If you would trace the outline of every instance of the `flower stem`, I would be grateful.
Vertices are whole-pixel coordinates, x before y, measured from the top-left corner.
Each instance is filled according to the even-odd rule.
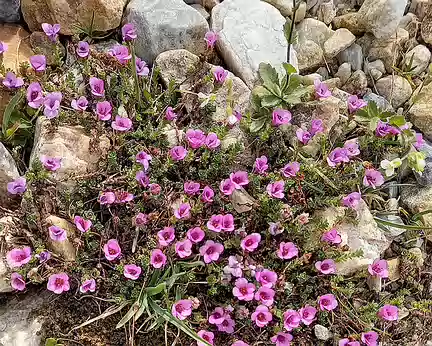
[[[139,80],[136,67],[136,59],[134,45],[130,43],[130,47],[132,56],[132,69],[134,77],[135,83],[135,88],[138,105],[141,106],[141,93],[140,89]]]

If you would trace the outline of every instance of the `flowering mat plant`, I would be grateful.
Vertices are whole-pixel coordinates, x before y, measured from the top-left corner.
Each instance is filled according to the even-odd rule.
[[[135,56],[133,42],[137,35],[131,23],[122,28],[123,44],[112,47],[106,54],[92,48],[91,40],[75,41],[67,47],[72,66],[48,65],[45,55],[36,55],[18,72],[4,71],[3,85],[13,96],[3,119],[2,142],[27,159],[36,121],[48,121],[49,132],[55,133],[60,127],[81,127],[91,139],[91,147],[96,151],[102,138],[109,138],[111,148],[101,156],[94,171],[83,174],[61,174],[70,163],[67,157],[41,155],[33,158],[25,174],[7,184],[13,206],[1,212],[16,218],[20,234],[6,249],[12,289],[23,292],[45,289],[51,292],[43,332],[48,344],[129,345],[316,345],[323,344],[344,346],[407,345],[413,331],[428,323],[432,301],[428,299],[423,279],[413,260],[402,247],[396,253],[382,248],[374,259],[361,245],[356,248],[349,231],[366,227],[362,220],[368,214],[368,225],[399,227],[377,215],[385,210],[392,191],[411,170],[420,175],[425,164],[421,137],[401,115],[385,112],[353,95],[338,103],[337,118],[316,111],[310,117],[299,116],[302,104],[320,105],[333,99],[331,87],[319,81],[308,85],[290,64],[284,64],[282,73],[267,64],[260,64],[259,80],[251,95],[251,108],[241,114],[232,95],[232,79],[224,67],[209,68],[200,63],[196,72],[188,66],[179,66],[191,72],[187,91],[173,81],[166,86],[160,83],[160,71]],[[405,240],[421,237],[424,226],[412,215],[401,213],[406,224]],[[219,89],[229,89],[225,120],[212,121]],[[403,272],[396,284],[388,261],[400,254]],[[209,49],[203,60],[212,62],[217,33],[209,32],[205,38]],[[59,26],[44,24],[43,29],[54,44],[58,38]],[[201,83],[211,83],[213,90],[209,94],[195,93]],[[231,131],[237,131],[239,140],[227,142]],[[63,223],[55,222],[51,215],[63,217]],[[330,218],[322,217],[326,210],[332,214]]]

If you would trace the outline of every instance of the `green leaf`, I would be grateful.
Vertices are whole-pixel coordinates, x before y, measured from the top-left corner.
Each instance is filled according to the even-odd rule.
[[[371,116],[372,117],[378,117],[379,113],[378,107],[374,101],[370,101],[368,104],[368,107],[369,113]]]
[[[207,346],[211,346],[207,341],[203,339],[193,330],[189,327],[183,322],[177,319],[170,313],[166,310],[162,308],[152,300],[149,300],[149,304],[151,307],[158,315],[162,317],[168,322],[179,329],[184,333],[195,340],[195,341],[200,342]]]
[[[391,117],[389,122],[390,124],[395,126],[400,127],[406,124],[406,121],[404,116],[402,115],[396,115]]]
[[[377,217],[374,217],[374,218],[377,223],[396,228],[399,228],[407,230],[419,230],[432,229],[432,227],[416,226],[410,225],[406,225],[395,223],[381,219]]]
[[[256,133],[258,132],[265,126],[266,120],[264,117],[254,120],[253,119],[250,126],[250,130],[252,133]]]
[[[375,131],[377,127],[378,123],[380,119],[377,117],[375,117],[370,120],[370,122],[369,127],[370,131]]]
[[[294,66],[288,63],[283,63],[283,66],[288,75],[295,74],[297,73],[297,71]]]
[[[202,261],[186,262],[182,261],[178,261],[177,264],[178,264],[185,268],[201,267],[204,267],[205,265],[206,264]]]
[[[45,345],[46,346],[58,346],[57,341],[55,338],[48,338],[47,340],[46,338]]]
[[[116,326],[116,329],[118,329],[122,327],[130,320],[131,320],[140,308],[141,303],[140,305],[139,301],[136,301],[125,315],[118,323]]]
[[[293,24],[292,20],[290,18],[286,18],[286,21],[283,27],[285,37],[288,43],[289,44],[294,42],[290,42],[290,36],[291,28]]]
[[[2,126],[2,131],[4,135],[9,127],[9,124],[11,119],[12,113],[21,101],[25,94],[21,91],[15,94],[10,101],[7,106],[4,112]]]
[[[262,98],[261,103],[262,107],[272,108],[278,106],[280,103],[281,102],[280,98],[277,97],[273,95],[269,95]]]
[[[162,282],[162,283],[155,287],[149,287],[145,289],[146,292],[149,297],[152,296],[156,295],[160,293],[165,289],[167,285],[166,282]]]
[[[427,210],[420,212],[412,216],[412,220],[415,221],[419,220],[424,215],[431,214],[432,212],[432,210]]]
[[[260,63],[259,68],[259,75],[263,83],[264,87],[271,89],[272,89],[274,85],[279,86],[279,79],[278,74],[275,68],[273,68],[270,64],[264,63]]]

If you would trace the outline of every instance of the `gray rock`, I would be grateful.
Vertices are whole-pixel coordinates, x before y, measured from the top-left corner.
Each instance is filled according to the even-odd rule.
[[[411,63],[412,58],[412,63],[411,67],[415,69],[411,70],[416,74],[419,74],[426,70],[429,64],[431,57],[431,53],[427,47],[423,45],[418,45],[407,53],[403,61],[404,65],[407,66]]]
[[[368,62],[364,64],[364,71],[366,74],[367,76],[370,72],[370,71],[374,70],[374,69],[379,71],[383,74],[387,73],[386,72],[386,70],[384,64],[381,60],[376,60],[372,62]]]
[[[328,27],[322,22],[312,18],[307,18],[296,26],[297,34],[298,32],[298,37],[299,45],[306,41],[311,41],[315,42],[318,46],[322,47],[327,40],[335,33]]]
[[[5,23],[12,23],[19,22],[20,20],[20,0],[0,0],[0,23],[4,22]]]
[[[408,113],[409,118],[413,125],[419,129],[425,136],[428,140],[432,141],[432,82],[422,88],[419,94],[419,87],[414,94],[415,95],[415,101],[409,110]]]
[[[352,74],[346,83],[340,88],[343,90],[351,94],[355,94],[362,95],[366,92],[367,84],[367,78],[365,74],[362,70],[358,70],[353,73]]]
[[[299,72],[302,73],[309,70],[314,69],[324,64],[324,59],[323,52],[321,48],[318,44],[310,40],[308,40],[295,45],[295,49],[297,53],[298,63]]]
[[[328,69],[324,66],[321,67],[316,70],[316,73],[320,75],[321,77],[322,75],[322,80],[326,80],[330,78],[330,75]]]
[[[96,52],[103,53],[108,53],[115,45],[119,45],[120,44],[118,41],[111,39],[109,40],[103,41],[90,45],[90,48],[95,50]]]
[[[376,88],[379,94],[387,99],[391,103],[394,108],[396,108],[404,104],[411,96],[413,91],[411,86],[409,82],[404,78],[400,76],[396,75],[394,76],[388,76],[381,79],[376,82]]]
[[[310,74],[303,76],[302,80],[305,85],[313,85],[316,79],[317,80],[321,81],[323,80],[323,76],[321,74],[317,73],[312,73],[314,74]]]
[[[416,38],[418,33],[420,29],[421,23],[418,19],[417,16],[412,13],[407,13],[402,19],[399,25],[399,27],[400,27],[408,31],[411,38]]]
[[[210,15],[206,10],[201,4],[192,4],[191,7],[198,11],[206,20],[208,20],[210,19]]]
[[[358,15],[362,20],[367,31],[373,33],[376,38],[387,38],[391,36],[395,33],[404,14],[404,11],[407,5],[407,0],[365,0],[358,13]]]
[[[336,8],[334,4],[333,0],[326,0],[319,5],[317,12],[318,20],[322,21],[323,22],[327,25],[329,25],[336,16]]]
[[[137,30],[138,37],[135,41],[136,54],[147,62],[151,64],[158,54],[171,49],[186,49],[196,54],[202,54],[206,49],[206,44],[203,38],[205,34],[209,29],[208,24],[201,14],[183,2],[183,0],[156,0],[152,1],[144,0],[132,0],[127,6],[125,14],[125,21],[134,24]]]
[[[326,341],[330,339],[333,335],[329,330],[329,329],[324,326],[320,325],[321,324],[316,324],[314,327],[314,333],[318,340]]]
[[[376,94],[372,92],[369,92],[363,96],[363,99],[368,102],[375,102],[375,103],[377,106],[379,108],[386,111],[394,111],[393,107],[392,106],[389,101],[388,101],[382,96]]]
[[[432,6],[430,0],[412,0],[410,5],[409,12],[410,12],[416,15],[420,21],[424,21],[423,20],[426,15],[428,11]]]
[[[365,33],[366,29],[363,22],[359,17],[357,12],[351,12],[334,18],[333,21],[333,25],[337,28],[345,28],[347,29],[355,35],[361,35]]]
[[[356,38],[349,30],[342,28],[336,30],[334,34],[324,43],[324,53],[327,58],[332,58],[341,52],[349,47],[355,42]]]
[[[258,67],[261,62],[265,62],[275,65],[279,65],[283,62],[287,62],[287,43],[283,31],[283,27],[285,20],[278,10],[269,4],[258,0],[225,0],[214,8],[211,15],[212,29],[220,34],[217,43],[218,49],[225,62],[231,71],[245,82],[249,88],[252,88],[257,78]]]
[[[424,153],[426,155],[425,162],[426,160],[426,165],[421,175],[419,173],[415,172],[414,173],[417,181],[420,185],[424,186],[428,186],[432,185],[432,146],[430,142],[426,141],[425,142],[420,149],[420,151]]]
[[[340,64],[346,63],[350,63],[352,68],[354,71],[361,70],[363,65],[363,52],[362,47],[355,43],[349,47],[338,54],[337,58]]]
[[[10,198],[11,197],[7,191],[7,183],[19,177],[19,175],[16,164],[13,158],[9,152],[4,145],[0,141],[0,205],[6,205]]]

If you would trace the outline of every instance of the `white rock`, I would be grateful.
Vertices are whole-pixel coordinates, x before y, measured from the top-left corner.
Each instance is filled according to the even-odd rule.
[[[206,20],[208,20],[210,19],[210,15],[206,10],[201,4],[192,4],[191,7],[198,11]]]
[[[0,205],[6,204],[9,198],[7,190],[7,183],[19,177],[19,174],[14,160],[9,152],[4,145],[0,141]]]
[[[347,82],[351,75],[351,64],[349,63],[342,63],[344,64],[340,65],[338,71],[334,76],[340,78],[341,84],[343,85]]]
[[[429,62],[431,58],[431,53],[427,47],[423,45],[418,45],[415,47],[406,54],[403,62],[407,67],[411,62],[412,58],[412,63],[411,67],[416,67],[412,70],[415,74],[419,74],[426,70],[429,65]]]
[[[386,70],[384,64],[381,60],[376,60],[372,62],[365,63],[364,68],[364,72],[365,72],[367,76],[371,70],[375,69],[379,71],[383,74],[387,73],[386,72]]]
[[[376,38],[387,38],[391,36],[395,33],[404,14],[405,9],[407,5],[407,0],[365,0],[358,13],[359,17],[363,22],[367,31],[373,33]]]
[[[413,91],[411,86],[409,82],[404,78],[400,76],[396,75],[394,76],[389,76],[382,78],[376,82],[376,88],[379,94],[384,97],[396,108],[404,104],[410,97]]]
[[[318,15],[318,19],[328,25],[329,25],[336,16],[337,11],[335,6],[333,2],[333,0],[325,0],[327,1],[321,3],[318,8],[317,15]]]
[[[135,41],[136,54],[147,62],[151,64],[158,54],[171,49],[186,49],[194,53],[199,54],[203,53],[207,47],[203,37],[209,28],[207,22],[202,15],[181,0],[132,0],[127,6],[125,14],[125,21],[134,24],[137,30],[138,37]]]
[[[308,40],[295,45],[295,47],[297,54],[298,62],[298,66],[300,73],[316,68],[324,64],[324,59],[323,52],[321,48],[318,44],[311,40]]]
[[[361,70],[363,65],[363,51],[361,46],[355,43],[349,47],[338,54],[337,58],[340,64],[345,63],[350,63],[354,71]]]
[[[324,43],[324,53],[327,58],[333,58],[342,51],[349,47],[355,42],[356,38],[348,29],[342,28],[336,30],[334,34]]]
[[[314,326],[314,333],[318,340],[326,341],[332,337],[332,334],[327,327],[317,324]]]
[[[327,40],[335,33],[328,27],[322,22],[312,18],[307,18],[297,25],[296,28],[298,35],[298,40],[300,44],[308,40],[315,42],[318,46],[322,47]]]
[[[252,88],[257,78],[258,67],[261,62],[265,62],[274,65],[280,64],[287,61],[287,43],[283,31],[283,27],[285,20],[278,10],[269,4],[258,0],[226,0],[212,9],[212,29],[220,34],[217,43],[217,47],[225,62],[231,71],[245,82],[249,88]]]

